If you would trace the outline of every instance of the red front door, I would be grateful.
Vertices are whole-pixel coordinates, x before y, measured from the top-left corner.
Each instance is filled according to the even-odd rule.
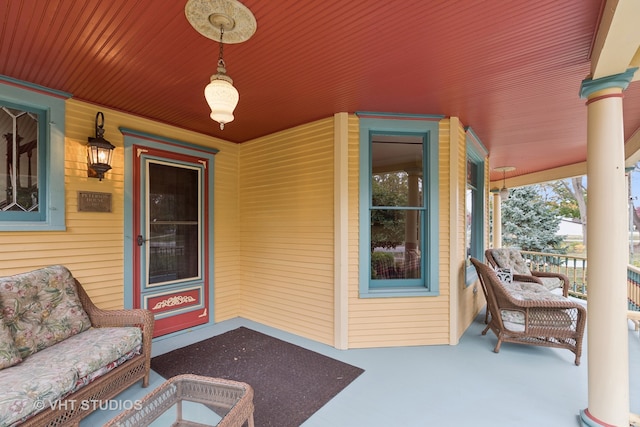
[[[208,257],[208,216],[207,161],[196,157],[140,146],[133,146],[134,152],[138,154],[134,160],[134,231],[135,237],[134,264],[134,306],[152,310],[155,316],[155,337],[209,322],[209,284]]]

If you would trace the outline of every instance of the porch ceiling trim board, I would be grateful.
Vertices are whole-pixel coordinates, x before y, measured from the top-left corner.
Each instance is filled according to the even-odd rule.
[[[591,72],[594,79],[622,73],[632,66],[632,62],[638,57],[640,42],[640,25],[638,25],[638,16],[640,16],[640,3],[636,0],[608,0],[605,5],[596,36],[591,57]],[[640,73],[636,72],[632,81],[640,80]]]

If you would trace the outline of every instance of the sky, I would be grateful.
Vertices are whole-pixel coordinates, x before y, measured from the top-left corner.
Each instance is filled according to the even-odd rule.
[[[633,198],[634,206],[636,207],[640,207],[640,171],[635,170],[631,172],[631,197]]]

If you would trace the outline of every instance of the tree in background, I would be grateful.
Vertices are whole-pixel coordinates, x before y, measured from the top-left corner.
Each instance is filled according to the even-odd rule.
[[[518,247],[522,250],[552,253],[562,253],[566,251],[560,246],[565,237],[556,235],[561,219],[558,208],[544,200],[541,190],[538,186],[528,186],[510,190],[510,198],[502,203],[502,220],[503,242],[505,247]]]
[[[408,182],[407,174],[402,172],[396,173],[386,173],[373,176],[372,185],[372,205],[376,207],[378,206],[383,208],[372,210],[371,225],[372,225],[371,236],[371,251],[378,248],[392,249],[399,245],[403,244],[405,240],[405,219],[406,211],[394,209],[384,209],[384,207],[407,206]]]
[[[549,203],[555,206],[559,214],[563,218],[570,218],[579,222],[582,227],[582,243],[586,248],[587,240],[586,226],[587,224],[587,211],[586,207],[587,199],[587,189],[584,183],[584,177],[580,176],[569,179],[555,181],[542,185],[551,191],[549,199]]]

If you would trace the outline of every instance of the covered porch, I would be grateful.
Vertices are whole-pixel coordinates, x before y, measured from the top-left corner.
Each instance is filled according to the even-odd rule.
[[[470,425],[481,427],[510,426],[528,427],[549,426],[580,426],[579,410],[587,406],[587,394],[589,355],[585,351],[581,366],[574,366],[572,352],[551,348],[505,344],[497,355],[492,351],[497,339],[492,333],[482,336],[484,316],[482,311],[455,346],[421,346],[341,350],[242,318],[236,318],[193,333],[154,342],[154,356],[242,326],[250,328],[362,368],[366,371],[304,423],[304,427],[389,426],[422,427],[428,425],[447,427]],[[629,347],[630,411],[640,414],[640,337],[630,322],[628,331]],[[135,386],[120,395],[122,400],[137,400],[165,380],[153,371],[149,390]],[[81,422],[81,427],[99,425],[116,415],[116,411],[96,411]],[[435,365],[440,369],[428,369]]]
[[[53,105],[54,119],[47,118],[54,156],[45,163],[52,173],[43,202],[53,207],[39,224],[9,218],[0,232],[3,275],[54,263],[68,264],[87,283],[102,308],[134,307],[134,282],[144,280],[142,262],[135,262],[143,236],[131,222],[141,198],[132,197],[137,168],[132,130],[145,139],[136,158],[152,144],[166,143],[217,152],[215,177],[206,193],[217,201],[205,215],[211,248],[201,263],[209,268],[207,325],[195,331],[155,340],[156,355],[243,324],[364,368],[367,372],[306,423],[319,426],[362,425],[625,425],[629,411],[638,413],[638,335],[627,318],[625,235],[624,170],[640,153],[637,3],[611,0],[529,3],[507,8],[499,1],[441,7],[430,2],[409,2],[401,8],[390,2],[351,2],[353,25],[330,28],[325,24],[344,21],[344,2],[270,3],[246,0],[259,18],[260,29],[253,41],[227,53],[243,97],[234,124],[219,132],[201,106],[202,78],[211,74],[211,62],[199,60],[212,43],[199,39],[184,18],[184,2],[158,5],[122,1],[79,8],[72,0],[39,4],[26,0],[7,3],[4,34],[1,96],[22,109]],[[583,365],[575,367],[564,350],[506,345],[496,356],[493,335],[482,336],[483,302],[477,287],[467,283],[463,268],[467,256],[464,225],[467,136],[486,146],[479,189],[485,201],[488,189],[505,178],[489,171],[512,165],[518,171],[505,179],[508,187],[589,174],[590,192],[590,304]],[[429,294],[362,297],[367,267],[358,239],[371,231],[359,225],[359,208],[369,203],[360,178],[369,160],[359,139],[362,121],[354,112],[373,112],[398,121],[406,133],[409,123],[428,123],[434,137],[433,188],[434,233]],[[85,143],[98,109],[106,112],[109,137],[117,147],[113,168],[100,183],[87,175]],[[108,213],[81,212],[77,193],[108,193],[115,203]],[[405,46],[395,36],[378,38],[380,23],[403,22]],[[114,414],[96,412],[82,424],[95,426]],[[283,12],[289,14],[297,32],[281,33]],[[483,203],[478,222],[487,238],[489,214]],[[136,398],[150,390],[132,387],[122,399]],[[389,86],[389,63],[399,72]],[[43,104],[44,90],[56,100],[56,104]],[[579,417],[586,407],[599,421]],[[337,72],[327,73],[327,64],[338,65]],[[176,84],[187,78],[189,88]],[[490,245],[484,237],[480,250]]]

